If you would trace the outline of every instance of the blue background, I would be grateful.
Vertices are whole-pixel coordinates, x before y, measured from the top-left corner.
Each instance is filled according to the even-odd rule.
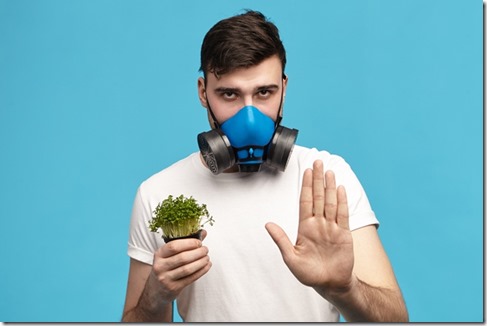
[[[279,26],[288,55],[289,84],[283,125],[300,129],[298,144],[323,149],[345,157],[358,176],[381,223],[379,232],[394,267],[408,306],[411,322],[483,321],[483,47],[482,2],[473,0],[347,1],[126,1],[122,0],[70,1],[0,1],[0,251],[2,262],[0,278],[0,321],[60,321],[65,322],[118,321],[122,314],[129,260],[125,252],[133,197],[140,182],[197,149],[196,134],[210,128],[196,95],[200,44],[207,30],[219,20],[241,12],[244,7],[260,10]]]

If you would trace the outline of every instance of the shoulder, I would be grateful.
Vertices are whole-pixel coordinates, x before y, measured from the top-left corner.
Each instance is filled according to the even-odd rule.
[[[159,192],[161,188],[164,188],[171,184],[175,184],[182,183],[186,179],[192,178],[192,177],[199,166],[195,163],[198,159],[198,153],[193,153],[154,174],[149,177],[140,184],[140,188],[142,192],[149,193]]]
[[[329,152],[325,150],[319,150],[316,148],[309,148],[297,145],[294,146],[293,152],[293,156],[299,165],[305,168],[311,168],[314,161],[319,160],[323,161],[325,169],[338,169],[342,168],[349,169],[350,167],[343,157],[340,156]]]
[[[303,173],[305,169],[312,168],[313,164],[316,160],[321,160],[325,171],[330,170],[334,172],[336,178],[337,184],[341,184],[347,187],[347,193],[353,189],[356,189],[362,193],[362,187],[352,168],[344,158],[339,155],[333,154],[325,150],[319,150],[315,148],[308,148],[300,146],[295,146],[295,155],[293,163],[299,165],[299,170]]]

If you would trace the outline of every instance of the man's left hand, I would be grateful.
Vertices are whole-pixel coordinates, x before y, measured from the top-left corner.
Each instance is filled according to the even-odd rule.
[[[286,264],[291,271],[300,282],[317,290],[346,291],[352,286],[352,273],[354,262],[353,244],[352,237],[349,227],[349,217],[346,190],[343,186],[336,187],[335,176],[332,171],[323,172],[323,162],[318,160],[313,163],[313,169],[307,169],[304,173],[300,199],[299,223],[296,243],[294,246],[282,228],[273,223],[267,223],[266,228],[272,238],[279,248]]]

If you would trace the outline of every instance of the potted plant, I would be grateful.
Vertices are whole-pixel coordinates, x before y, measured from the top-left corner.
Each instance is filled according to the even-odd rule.
[[[176,197],[170,196],[158,204],[153,213],[154,215],[150,223],[149,227],[152,232],[157,232],[158,228],[162,230],[163,235],[162,237],[166,243],[173,240],[184,238],[196,238],[200,239],[202,228],[206,223],[213,225],[214,221],[213,217],[209,215],[206,204],[199,204],[192,196],[188,198],[182,195]]]

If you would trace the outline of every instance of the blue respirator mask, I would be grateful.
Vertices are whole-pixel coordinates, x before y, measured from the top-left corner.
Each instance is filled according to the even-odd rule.
[[[261,112],[255,106],[245,106],[220,126],[209,107],[209,110],[216,124],[216,129],[200,133],[197,137],[199,148],[206,163],[213,174],[218,174],[237,164],[240,172],[259,172],[263,163],[280,171],[284,171],[297,137],[298,130],[284,127],[279,125],[280,119],[279,114],[276,122]]]

